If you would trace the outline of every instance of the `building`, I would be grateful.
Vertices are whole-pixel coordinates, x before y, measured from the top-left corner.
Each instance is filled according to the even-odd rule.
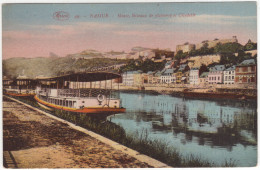
[[[209,70],[208,79],[208,83],[211,84],[222,84],[223,82],[223,73],[225,69],[225,66],[223,65],[215,65],[215,66],[210,68]]]
[[[190,74],[190,71],[188,70],[184,72],[181,79],[181,83],[184,84],[189,84],[190,82],[189,78]]]
[[[142,83],[148,84],[146,83],[148,83],[148,79],[149,75],[147,73],[143,73],[142,76]]]
[[[207,47],[210,48],[214,47],[219,43],[223,44],[228,43],[237,43],[238,41],[236,36],[234,36],[230,39],[220,39],[222,40],[217,39],[217,38],[212,41],[208,41],[208,40],[203,41],[200,43],[196,44],[196,50],[200,49],[202,47],[206,44],[207,44]]]
[[[144,76],[141,71],[127,71],[129,72],[125,72],[122,76],[123,84],[127,86],[139,85],[143,85],[144,81]]]
[[[240,84],[248,83],[251,84],[256,84],[257,80],[256,71],[256,63],[254,59],[247,59],[249,60],[244,60],[243,62],[236,66],[235,73],[235,83]]]
[[[133,86],[134,84],[134,74],[135,74],[139,73],[135,71],[127,71],[129,72],[125,72],[122,76],[123,84],[127,86]]]
[[[166,69],[161,75],[161,83],[165,84],[174,83],[175,82],[175,78],[173,74],[174,73],[174,69]]]
[[[195,50],[195,44],[192,44],[186,43],[182,45],[177,45],[176,48],[176,53],[179,51],[183,51],[183,53],[188,52],[192,51],[190,50]]]
[[[157,71],[154,75],[153,80],[153,84],[156,84],[161,82],[161,78],[160,80],[162,72],[161,71]]]
[[[207,85],[208,83],[208,76],[209,72],[204,72],[200,75],[199,80],[199,84],[203,86]]]
[[[139,85],[139,86],[144,84],[144,78],[142,72],[143,71],[137,70],[139,71],[135,71],[134,74],[133,79],[134,77],[134,85]]]
[[[150,84],[153,84],[153,78],[155,73],[151,71],[148,71],[147,74],[148,82],[146,83]]]
[[[235,82],[235,70],[236,66],[233,66],[225,70],[224,71],[224,84],[234,84]]]
[[[185,79],[187,82],[186,78],[187,79],[186,75],[183,74],[188,71],[190,69],[188,65],[186,64],[181,64],[177,72],[176,73],[176,83],[179,84],[183,82],[185,82]]]
[[[199,83],[199,67],[194,67],[190,69],[189,79],[189,83],[194,85],[198,85]]]

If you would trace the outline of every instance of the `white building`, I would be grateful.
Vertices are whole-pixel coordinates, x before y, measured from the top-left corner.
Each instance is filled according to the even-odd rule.
[[[173,74],[174,73],[174,69],[166,69],[161,75],[161,83],[167,84],[172,83],[174,83],[176,79]]]
[[[209,84],[222,84],[224,82],[223,79],[223,73],[225,69],[225,66],[223,65],[214,65],[216,66],[212,67],[209,68],[208,81]]]
[[[224,84],[234,84],[235,82],[235,71],[236,67],[234,66],[233,66],[225,70],[224,71]]]
[[[189,78],[190,84],[197,85],[199,84],[199,68],[197,67],[195,67],[190,70]]]
[[[133,71],[127,71],[129,72],[125,72],[122,76],[123,82],[124,85],[129,86],[133,86],[134,84],[134,76],[135,72]]]

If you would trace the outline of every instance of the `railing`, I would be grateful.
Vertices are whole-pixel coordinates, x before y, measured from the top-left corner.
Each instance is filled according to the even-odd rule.
[[[56,93],[57,91],[57,97],[80,97],[87,98],[96,97],[99,95],[104,95],[109,98],[119,99],[119,92],[115,90],[101,89],[89,89],[91,88],[83,89],[56,89],[44,88],[40,88],[42,89],[38,89],[39,94],[49,97],[49,96],[53,96],[52,92],[54,92],[51,90],[55,90]]]

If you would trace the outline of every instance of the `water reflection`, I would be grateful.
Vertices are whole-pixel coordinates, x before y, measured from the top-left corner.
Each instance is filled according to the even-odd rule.
[[[219,158],[212,156],[212,152],[217,152],[224,154],[228,158],[239,160],[238,166],[254,166],[256,162],[257,126],[256,102],[213,101],[197,100],[188,100],[164,95],[134,94],[122,93],[121,96],[123,102],[122,105],[127,108],[127,113],[115,116],[110,120],[125,128],[128,133],[132,133],[135,131],[141,131],[144,129],[148,129],[150,138],[159,138],[166,141],[170,141],[175,147],[178,146],[183,153],[190,153],[201,154],[206,158],[212,158],[212,160],[219,160],[218,163],[223,163],[224,158]],[[181,150],[182,147],[187,149],[187,145],[190,150]],[[251,156],[244,155],[248,152]],[[242,152],[240,156],[236,154]]]

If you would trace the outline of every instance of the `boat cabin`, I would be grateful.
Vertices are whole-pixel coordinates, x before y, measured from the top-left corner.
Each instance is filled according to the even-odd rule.
[[[4,78],[3,80],[3,84],[4,94],[6,94],[14,96],[34,96],[35,94],[36,81],[32,79],[23,77],[17,77],[16,79],[12,80],[13,79]]]

